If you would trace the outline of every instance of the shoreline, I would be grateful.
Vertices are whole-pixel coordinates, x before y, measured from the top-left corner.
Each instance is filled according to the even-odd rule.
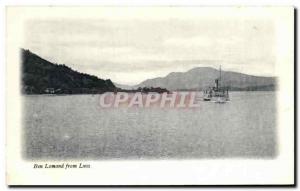
[[[77,95],[102,95],[106,93],[120,93],[120,92],[132,94],[136,93],[140,93],[144,95],[151,93],[155,93],[162,94],[167,92],[157,93],[159,92],[147,92],[149,93],[141,92],[129,92],[119,91],[117,92],[110,92],[98,93],[92,94],[94,93],[85,93],[69,94],[37,94],[29,94],[21,93],[21,96],[32,96],[36,95],[53,96],[60,96]],[[237,91],[228,91],[231,92],[252,92],[278,92],[278,90],[261,90],[249,91],[243,90],[245,91],[241,91],[235,90]],[[168,92],[168,94],[172,94],[174,92],[202,92],[202,90],[198,91],[182,90],[178,91],[172,91]]]

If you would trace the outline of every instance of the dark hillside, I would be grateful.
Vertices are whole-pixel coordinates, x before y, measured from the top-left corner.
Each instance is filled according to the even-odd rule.
[[[96,93],[101,93],[109,91],[115,91],[116,87],[114,85],[111,80],[104,80],[92,75],[81,73],[73,70],[67,66],[55,64],[50,62],[27,50],[21,49],[22,69],[22,92],[26,94],[39,94],[48,93],[65,94]]]

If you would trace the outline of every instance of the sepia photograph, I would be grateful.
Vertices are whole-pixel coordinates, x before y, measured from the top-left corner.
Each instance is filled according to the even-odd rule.
[[[261,185],[293,184],[294,178],[294,36],[294,9],[290,7],[53,7],[11,7],[6,9],[7,25],[7,94],[9,98],[7,114],[8,182],[13,185],[43,184],[50,185],[74,184],[113,185]],[[109,175],[101,180],[92,176],[116,173],[117,165],[127,169],[116,177]],[[160,182],[153,171],[160,169],[164,177]],[[135,172],[126,179],[122,179],[131,166]],[[23,165],[24,173],[16,174]],[[180,178],[186,172],[190,178]],[[39,174],[42,181],[33,180]],[[221,173],[215,168],[224,168]],[[57,175],[63,179],[52,179]],[[165,171],[161,169],[167,163]],[[188,169],[180,170],[186,165]],[[208,173],[208,178],[202,178]]]

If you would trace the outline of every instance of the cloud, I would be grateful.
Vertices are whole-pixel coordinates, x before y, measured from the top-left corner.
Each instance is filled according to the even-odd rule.
[[[214,19],[190,19],[186,20],[161,18],[154,20],[141,20],[137,19],[125,20],[96,19],[82,20],[67,19],[53,20],[32,20],[27,23],[26,28],[24,47],[53,62],[66,64],[77,70],[116,80],[120,83],[124,81],[131,83],[137,83],[147,78],[160,76],[176,71],[185,71],[193,67],[204,66],[217,66],[221,64],[236,71],[244,71],[248,69],[259,75],[265,71],[272,73],[275,60],[274,50],[275,42],[275,34],[272,21],[261,19],[246,20],[238,18],[226,19],[222,18]]]

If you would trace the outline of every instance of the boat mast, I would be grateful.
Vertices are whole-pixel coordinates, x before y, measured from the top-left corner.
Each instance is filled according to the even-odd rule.
[[[221,86],[221,64],[220,66],[220,88]]]

